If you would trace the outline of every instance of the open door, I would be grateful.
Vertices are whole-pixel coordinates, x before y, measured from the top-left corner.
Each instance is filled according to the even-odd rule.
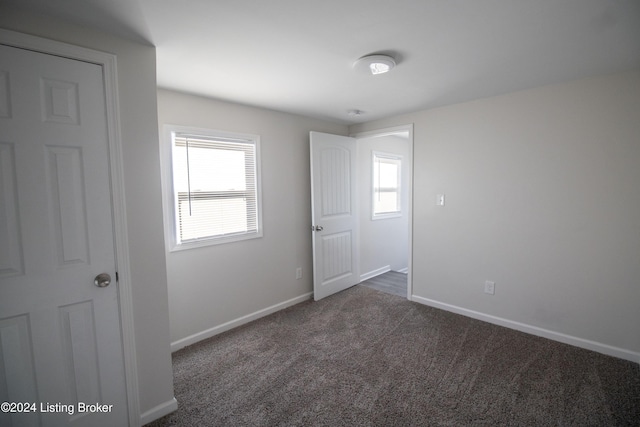
[[[312,211],[314,297],[316,301],[350,287],[359,283],[357,226],[358,222],[356,195],[356,140],[353,138],[310,131]]]

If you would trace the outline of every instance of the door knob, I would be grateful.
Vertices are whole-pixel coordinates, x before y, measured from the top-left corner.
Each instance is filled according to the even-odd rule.
[[[100,288],[109,286],[111,282],[111,276],[107,273],[101,273],[96,276],[94,282],[95,286],[100,287]]]
[[[314,227],[315,231],[321,231],[323,230],[323,226],[316,226]]]

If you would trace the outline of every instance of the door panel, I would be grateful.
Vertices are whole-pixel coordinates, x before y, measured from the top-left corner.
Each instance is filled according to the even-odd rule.
[[[357,248],[357,206],[355,198],[356,190],[356,139],[317,132],[310,132],[311,146],[312,217],[313,229],[314,279],[314,299],[318,300],[327,296],[359,283]]]
[[[67,147],[45,146],[46,158],[46,185],[48,185],[50,222],[52,225],[55,245],[56,263],[58,267],[74,264],[85,264],[89,263],[86,203],[82,172],[82,155],[80,147]]]
[[[30,414],[0,413],[0,425],[35,425],[110,426],[127,424],[127,407],[117,285],[116,281],[103,288],[94,287],[94,277],[103,272],[115,278],[116,272],[110,187],[105,98],[102,68],[97,65],[0,45],[0,265],[0,401],[37,403],[38,412]],[[113,405],[106,413],[81,412],[79,403]],[[62,404],[64,410],[48,410],[48,405]]]
[[[338,280],[353,273],[352,253],[353,251],[353,234],[350,230],[337,233],[320,235],[322,250],[322,285],[326,285],[336,280]]]
[[[6,242],[0,246],[0,278],[24,274],[24,267],[21,236],[19,232],[20,228],[18,212],[14,147],[13,144],[0,141],[0,242]]]
[[[0,402],[37,402],[38,398],[35,376],[34,358],[29,320],[29,316],[24,314],[17,316],[0,320]],[[8,414],[0,414],[0,419],[3,425],[11,426],[11,420],[17,421],[14,425],[38,426],[39,416],[37,412],[17,415],[11,418]]]

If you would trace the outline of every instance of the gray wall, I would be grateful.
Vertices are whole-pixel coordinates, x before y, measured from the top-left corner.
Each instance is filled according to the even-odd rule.
[[[0,27],[111,53],[117,54],[119,94],[126,194],[126,200],[133,296],[135,330],[138,365],[140,409],[143,414],[171,401],[173,397],[173,383],[169,341],[169,326],[166,273],[165,268],[158,141],[155,72],[155,48],[129,42],[102,34],[89,29],[72,26],[49,18],[28,15],[4,9],[0,15]]]
[[[309,130],[345,135],[348,127],[298,116],[223,102],[201,97],[160,89],[158,93],[159,121],[161,127],[166,124],[179,125],[261,135],[261,160],[263,223],[264,237],[226,244],[167,253],[166,258],[169,289],[169,304],[171,324],[171,341],[176,348],[218,332],[252,315],[312,292],[312,266],[310,181],[309,162]],[[295,280],[296,267],[303,267],[303,279]]]
[[[409,226],[408,222],[410,166],[410,147],[407,139],[395,136],[383,136],[381,137],[371,137],[358,139],[358,155],[359,197],[360,219],[359,225],[360,245],[360,274],[362,278],[371,277],[370,273],[378,271],[388,266],[393,271],[405,270],[408,266]],[[372,151],[403,155],[401,184],[402,194],[402,217],[372,220]]]
[[[416,300],[590,347],[636,361],[640,358],[640,190],[640,71],[570,82],[402,116],[350,127],[351,133],[414,123],[413,292]],[[486,279],[496,281],[494,297],[482,292]],[[435,195],[446,193],[446,207],[435,207]]]

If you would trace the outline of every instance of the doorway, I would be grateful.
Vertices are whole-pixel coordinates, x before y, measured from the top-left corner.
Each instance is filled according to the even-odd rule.
[[[318,300],[393,269],[407,273],[407,299],[411,299],[411,238],[413,129],[412,125],[403,126],[362,133],[349,137],[310,131],[311,170],[313,263],[314,279],[314,299]],[[387,166],[395,164],[396,180],[375,178],[376,162]],[[361,228],[368,229],[365,241],[359,237]],[[374,202],[374,194],[384,199],[382,204]],[[362,258],[360,254],[361,248],[367,249],[367,254]],[[389,208],[389,202],[394,200],[397,208]],[[362,269],[361,258],[368,262]]]
[[[410,264],[411,260],[411,215],[413,135],[412,125],[353,134],[358,146],[358,181],[359,227],[359,254],[360,282],[366,282],[373,288],[397,295],[404,282],[406,286],[405,296],[411,300]]]

